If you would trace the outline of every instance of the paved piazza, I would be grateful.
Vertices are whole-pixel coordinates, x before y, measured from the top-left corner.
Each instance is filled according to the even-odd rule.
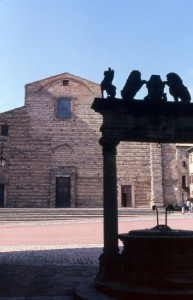
[[[41,265],[46,266],[53,265],[57,266],[58,265],[70,266],[79,265],[91,265],[98,266],[98,258],[102,252],[102,245],[68,245],[64,246],[58,245],[60,246],[50,245],[38,245],[33,246],[0,246],[0,264],[6,264],[29,265],[37,265],[37,266]]]
[[[102,252],[103,242],[103,219],[94,219],[50,222],[0,223],[0,300],[63,300],[72,299],[73,290],[76,285],[82,282],[94,280],[98,269],[98,258]],[[120,218],[119,223],[119,232],[124,233],[134,229],[139,229],[150,228],[156,225],[156,216],[131,216],[126,218]],[[179,214],[168,214],[168,224],[171,228],[178,229],[186,229],[193,230],[193,213],[186,213],[185,215]],[[160,218],[160,223],[165,223],[163,214]]]

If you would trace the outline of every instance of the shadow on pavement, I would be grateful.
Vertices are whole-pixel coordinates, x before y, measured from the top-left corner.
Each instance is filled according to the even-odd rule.
[[[56,296],[71,295],[76,284],[88,279],[90,280],[94,279],[98,270],[98,259],[103,249],[95,247],[96,248],[84,248],[40,250],[18,251],[0,252],[0,296],[47,296],[45,295]]]

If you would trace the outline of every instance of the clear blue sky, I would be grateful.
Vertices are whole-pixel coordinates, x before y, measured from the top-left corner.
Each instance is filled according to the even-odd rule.
[[[115,69],[115,76],[114,83],[117,87],[117,97],[129,74],[133,69],[141,70],[142,78],[148,80],[151,74],[159,74],[164,81],[167,73],[174,72],[179,74],[190,91],[193,99],[193,0],[0,0],[0,113],[24,105],[24,85],[28,83],[66,72],[100,83],[103,78],[103,71],[109,67]],[[146,89],[138,96],[146,96]]]

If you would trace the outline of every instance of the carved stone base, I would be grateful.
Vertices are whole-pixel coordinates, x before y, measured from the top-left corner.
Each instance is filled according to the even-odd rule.
[[[120,282],[114,283],[116,282],[101,282],[97,281],[96,284],[96,288],[99,292],[107,295],[110,297],[115,297],[116,299],[125,300],[131,299],[144,300],[189,300],[193,299],[193,291],[183,290],[177,290],[157,288],[150,288],[147,286],[143,286],[131,284],[125,284]]]
[[[117,281],[119,278],[119,276],[117,275],[121,274],[122,263],[122,258],[120,254],[112,255],[107,256],[107,255],[102,254],[99,259],[100,264],[99,265],[99,271],[96,278],[100,281]]]

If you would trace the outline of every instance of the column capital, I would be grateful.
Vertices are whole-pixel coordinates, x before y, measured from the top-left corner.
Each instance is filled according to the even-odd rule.
[[[99,141],[99,142],[101,146],[110,148],[115,147],[119,144],[119,141],[110,139],[107,139],[102,137]]]

